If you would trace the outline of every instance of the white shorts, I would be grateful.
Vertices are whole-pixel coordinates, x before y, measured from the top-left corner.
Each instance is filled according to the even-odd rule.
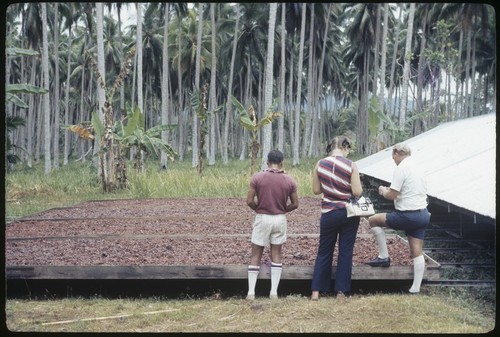
[[[257,245],[262,246],[266,246],[270,243],[274,245],[282,244],[286,241],[287,221],[285,214],[274,215],[260,214],[256,214],[255,219],[253,224],[253,228],[251,242]]]

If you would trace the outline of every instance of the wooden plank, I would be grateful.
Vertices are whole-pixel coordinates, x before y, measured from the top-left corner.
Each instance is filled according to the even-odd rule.
[[[7,279],[247,279],[247,265],[221,265],[199,266],[185,265],[187,266],[6,266],[6,273]],[[393,266],[386,268],[381,268],[362,265],[353,267],[352,280],[404,280],[413,278],[413,266]],[[312,280],[313,266],[283,266],[282,280]],[[439,267],[428,262],[423,279],[434,280],[439,280]],[[270,266],[263,265],[259,274],[259,279],[270,279]],[[335,278],[335,265],[332,271],[332,278]]]

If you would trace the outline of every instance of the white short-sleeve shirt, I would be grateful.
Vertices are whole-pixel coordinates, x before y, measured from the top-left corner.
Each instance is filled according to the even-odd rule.
[[[407,157],[401,161],[394,170],[393,177],[390,188],[399,192],[398,196],[394,201],[395,208],[400,211],[417,210],[422,209],[427,207],[427,186],[424,174],[413,165],[412,157]]]

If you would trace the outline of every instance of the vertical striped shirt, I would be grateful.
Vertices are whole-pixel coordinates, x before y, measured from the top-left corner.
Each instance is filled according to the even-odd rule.
[[[342,156],[330,156],[320,160],[318,168],[318,175],[320,182],[323,195],[321,201],[321,210],[323,214],[333,210],[345,208],[347,202],[352,196],[351,182],[352,168],[352,161]]]

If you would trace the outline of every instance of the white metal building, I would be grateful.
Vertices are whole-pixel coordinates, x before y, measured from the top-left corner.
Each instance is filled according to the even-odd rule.
[[[431,201],[437,202],[451,210],[467,213],[473,217],[476,223],[476,217],[484,217],[495,222],[496,218],[496,114],[489,114],[445,123],[404,142],[411,148],[414,161],[419,164],[427,176],[428,194]],[[358,166],[361,174],[389,183],[391,179],[395,164],[392,158],[392,146],[377,153],[357,161]]]

